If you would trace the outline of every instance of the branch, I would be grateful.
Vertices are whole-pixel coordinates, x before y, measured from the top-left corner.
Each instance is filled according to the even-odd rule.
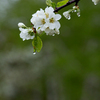
[[[77,3],[74,5],[78,6],[77,5],[80,0],[73,0],[66,3],[66,4],[62,6],[55,9],[54,12],[57,12],[61,9],[67,6],[72,4],[72,3],[76,2]]]

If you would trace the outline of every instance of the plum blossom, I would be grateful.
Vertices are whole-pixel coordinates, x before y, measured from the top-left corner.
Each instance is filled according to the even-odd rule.
[[[32,15],[31,22],[34,26],[36,29],[36,31],[39,27],[43,28],[45,23],[46,17],[44,11],[45,10],[40,9],[40,11],[38,11],[34,14]]]
[[[55,29],[49,29],[49,27],[45,29],[45,31],[46,35],[50,35],[55,36],[55,34],[59,34],[58,35],[60,34],[59,30]]]
[[[61,15],[60,14],[56,14],[54,13],[54,9],[51,7],[46,7],[45,10],[40,9],[40,11],[38,11],[34,14],[32,15],[31,22],[34,26],[36,28],[37,32],[43,32],[43,31],[48,35],[58,34],[59,32],[60,24],[58,20],[62,19],[61,18]]]
[[[20,32],[21,30],[20,34],[20,38],[22,38],[24,42],[24,40],[34,39],[32,38],[34,38],[33,31],[31,28],[27,29],[26,27],[26,29],[22,28],[19,27]]]

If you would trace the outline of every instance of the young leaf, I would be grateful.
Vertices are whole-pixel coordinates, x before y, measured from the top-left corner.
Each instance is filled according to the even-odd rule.
[[[46,0],[46,4],[49,6],[52,6],[52,1],[50,0]]]
[[[52,0],[46,0],[46,4],[49,6],[53,7],[55,10],[56,4],[57,3],[50,1]]]
[[[38,36],[37,36],[33,39],[32,43],[34,50],[35,53],[36,51],[39,52],[40,52],[40,51],[42,48],[43,44],[41,38]]]
[[[56,4],[57,3],[53,2],[51,3],[53,8],[55,9],[56,8]]]
[[[57,7],[59,7],[64,5],[70,0],[64,0],[62,1],[61,1],[57,3]]]

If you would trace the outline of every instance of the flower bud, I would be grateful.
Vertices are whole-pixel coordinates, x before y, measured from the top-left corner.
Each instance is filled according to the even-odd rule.
[[[97,4],[100,0],[92,0],[93,3],[94,1],[94,5],[98,5]]]
[[[67,11],[63,13],[64,17],[69,20],[71,19],[70,11]]]
[[[25,24],[24,24],[20,22],[19,24],[18,22],[18,27],[21,28],[26,28]]]

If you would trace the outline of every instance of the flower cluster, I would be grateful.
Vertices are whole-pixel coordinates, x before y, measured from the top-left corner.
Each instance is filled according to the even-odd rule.
[[[20,36],[20,38],[24,39],[23,40],[23,41],[26,40],[33,39],[34,38],[34,34],[32,29],[25,26],[24,24],[20,22],[21,23],[18,23],[19,30],[21,31]]]
[[[71,19],[71,13],[76,12],[78,17],[80,17],[80,10],[78,4],[78,2],[81,0],[65,0],[61,1],[56,4],[55,2],[52,2],[52,0],[46,0],[46,4],[51,7],[46,7],[45,10],[41,9],[37,11],[37,12],[33,14],[31,19],[30,19],[32,26],[33,27],[28,27],[24,25],[24,24],[20,22],[21,23],[18,23],[19,30],[21,31],[20,34],[20,38],[22,38],[24,42],[24,40],[26,40],[33,39],[32,44],[34,50],[33,51],[34,53],[32,54],[36,54],[36,52],[40,52],[40,51],[42,48],[43,43],[42,42],[41,37],[40,39],[41,34],[46,33],[46,35],[50,35],[55,36],[55,34],[60,34],[59,29],[61,25],[60,26],[59,20],[61,19],[61,15],[56,13],[57,12],[61,9],[73,3],[75,3],[75,7],[74,5],[73,8],[68,10],[68,11],[63,12],[64,17],[69,20]],[[100,0],[92,0],[92,2],[94,2],[95,6]]]
[[[37,34],[40,34],[44,32],[47,34],[45,35],[50,35],[54,36],[55,34],[59,34],[60,32],[59,33],[60,24],[58,20],[62,19],[61,18],[61,15],[60,14],[56,14],[55,15],[54,10],[52,7],[49,7],[45,8],[45,10],[41,9],[34,14],[32,16],[31,20],[30,20],[36,30]],[[21,39],[22,37],[23,41],[26,40],[33,39],[34,37],[34,30],[31,28],[26,27],[23,23],[18,23],[19,30],[21,31],[20,36]]]
[[[40,34],[44,31],[46,34],[47,35],[53,35],[54,37],[55,34],[59,34],[59,32],[60,24],[58,20],[62,17],[61,16],[60,14],[56,14],[54,13],[54,9],[51,7],[47,7],[45,10],[41,9],[34,14],[32,15],[31,22],[34,26],[36,29],[38,34]]]
[[[63,14],[66,19],[70,20],[71,18],[71,13],[76,12],[77,12],[77,16],[80,17],[80,10],[78,6],[73,6],[73,9],[71,9],[67,11],[66,10]]]
[[[100,0],[92,0],[93,3],[94,1],[94,5],[98,5],[97,4]]]

